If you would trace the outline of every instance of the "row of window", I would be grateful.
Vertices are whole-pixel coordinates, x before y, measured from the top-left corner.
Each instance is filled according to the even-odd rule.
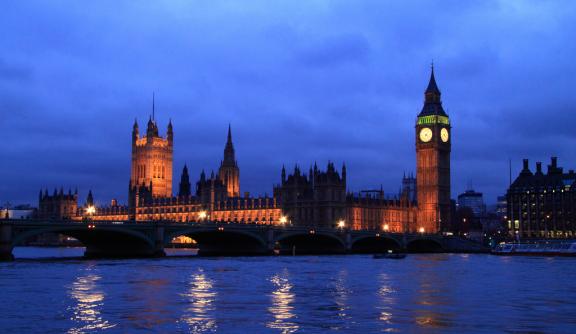
[[[154,164],[153,166],[153,170],[152,177],[155,178],[165,179],[165,167],[162,165],[158,165]],[[146,166],[147,165],[143,164],[141,165],[137,165],[136,168],[136,174],[138,179],[146,178]]]

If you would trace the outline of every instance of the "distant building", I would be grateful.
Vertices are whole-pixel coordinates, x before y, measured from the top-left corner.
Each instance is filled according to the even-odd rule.
[[[402,179],[402,187],[400,197],[407,197],[409,201],[414,202],[418,201],[417,200],[417,193],[416,189],[417,181],[415,177],[411,174],[407,175],[409,176],[404,175]]]
[[[49,196],[47,188],[44,192],[40,191],[39,198],[39,203],[38,216],[42,218],[55,219],[70,219],[77,216],[78,206],[78,196],[77,189],[73,195],[70,189],[66,195],[62,187],[59,192],[55,189],[52,195]]]
[[[528,158],[523,160],[523,168],[519,175],[510,186],[507,193],[507,219],[508,228],[512,236],[522,238],[572,238],[576,236],[576,175],[572,169],[565,174],[562,168],[558,167],[556,157],[552,157],[546,174],[542,173],[542,163],[537,161],[535,174],[530,170]]]
[[[495,212],[498,217],[504,220],[508,219],[507,218],[507,199],[506,195],[502,196],[498,196],[497,199],[496,209]]]
[[[0,210],[0,218],[17,219],[28,219],[33,217],[35,213],[36,209],[28,205],[18,205],[11,208],[10,207],[2,208]]]
[[[486,212],[486,207],[483,198],[483,194],[470,189],[459,195],[458,196],[458,205],[460,209],[466,207],[471,209],[475,217],[480,217],[484,216]]]

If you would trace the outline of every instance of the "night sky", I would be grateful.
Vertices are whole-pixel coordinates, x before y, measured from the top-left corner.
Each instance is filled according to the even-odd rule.
[[[156,115],[162,136],[171,117],[175,131],[174,189],[186,162],[195,182],[201,170],[216,170],[222,157],[228,123],[231,123],[236,153],[241,172],[241,191],[272,194],[272,186],[279,182],[282,163],[290,170],[296,162],[305,170],[316,161],[323,167],[330,161],[347,164],[349,191],[383,187],[388,194],[398,191],[403,173],[415,172],[415,117],[421,109],[433,59],[445,109],[452,119],[452,194],[454,198],[470,184],[492,204],[508,185],[508,161],[512,158],[514,174],[519,171],[523,157],[548,164],[551,155],[558,156],[561,167],[576,169],[576,132],[572,121],[576,112],[576,1],[323,1],[317,0],[295,1],[14,1],[4,2],[0,11],[0,175],[0,204],[36,204],[39,188],[79,188],[82,204],[89,189],[93,190],[97,203],[104,204],[114,197],[125,203],[128,190],[132,125],[136,117],[143,132],[152,108],[152,92],[156,94]]]

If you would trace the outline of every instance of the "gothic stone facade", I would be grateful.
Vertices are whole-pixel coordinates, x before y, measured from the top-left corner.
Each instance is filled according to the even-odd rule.
[[[347,228],[399,232],[438,233],[441,229],[441,223],[450,221],[450,167],[451,129],[449,117],[443,109],[433,70],[426,90],[423,109],[417,117],[415,128],[417,167],[416,181],[410,177],[411,186],[395,199],[386,198],[381,190],[356,194],[347,191],[345,165],[339,173],[332,162],[323,171],[315,165],[304,174],[297,165],[289,176],[283,166],[281,176],[281,183],[273,188],[273,196],[251,197],[247,194],[241,197],[239,176],[240,172],[235,155],[230,126],[224,150],[224,156],[217,173],[212,172],[209,178],[203,170],[193,190],[187,166],[183,168],[177,195],[173,195],[172,182],[173,128],[170,122],[165,139],[160,136],[155,120],[151,117],[147,125],[146,136],[141,138],[135,122],[132,134],[132,165],[129,186],[129,206],[98,207],[90,218],[97,220],[133,220],[137,221],[160,220],[179,222],[202,221],[202,220],[261,224],[287,224],[316,227],[335,227],[341,221]],[[76,214],[72,219],[84,219],[87,213],[86,206],[75,209]],[[40,197],[40,207],[47,207],[50,198]],[[49,216],[63,218],[63,214],[50,214]]]

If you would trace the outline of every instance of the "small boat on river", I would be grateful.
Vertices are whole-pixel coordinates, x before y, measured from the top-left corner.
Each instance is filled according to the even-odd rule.
[[[550,240],[548,241],[520,242],[501,243],[494,248],[491,253],[495,255],[520,255],[543,256],[576,256],[576,241],[564,241]]]
[[[387,253],[375,254],[373,256],[374,259],[403,259],[407,256],[406,255],[405,253],[401,253],[395,252],[389,249]]]

